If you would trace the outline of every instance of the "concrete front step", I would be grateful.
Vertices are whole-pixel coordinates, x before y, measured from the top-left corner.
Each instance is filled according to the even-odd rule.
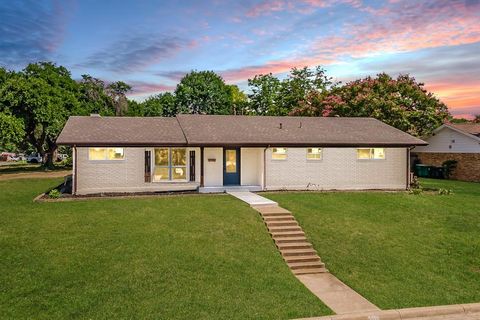
[[[311,249],[313,245],[307,242],[302,242],[304,243],[278,243],[276,244],[278,248],[282,251],[285,249],[287,250],[292,249]]]
[[[299,237],[288,237],[274,238],[275,243],[279,244],[282,243],[294,243],[303,242],[307,242],[307,240],[305,236],[301,236]]]
[[[293,216],[291,215],[280,215],[276,216],[272,216],[264,217],[264,221],[268,222],[273,221],[293,221],[295,220]]]
[[[283,257],[297,256],[306,255],[317,255],[317,252],[313,249],[285,249],[280,251]]]
[[[323,267],[321,268],[301,269],[295,269],[291,271],[296,275],[311,274],[325,273],[329,271],[325,268]]]
[[[294,237],[305,236],[304,232],[300,230],[296,231],[292,231],[280,232],[272,232],[271,234],[274,239],[288,237]]]
[[[284,257],[284,259],[287,263],[306,262],[311,262],[320,261],[320,257],[318,255],[314,254],[310,255],[306,255],[290,256]]]
[[[287,227],[294,226],[298,226],[298,224],[297,222],[293,220],[294,221],[266,221],[267,226],[272,227],[278,227],[283,226]]]
[[[273,212],[269,213],[261,213],[262,217],[266,218],[267,217],[272,217],[282,215],[288,215],[292,213],[289,212]]]
[[[322,268],[325,266],[323,262],[317,261],[307,261],[305,262],[293,262],[291,263],[287,262],[288,266],[293,270],[298,269],[303,269],[318,268]]]
[[[295,226],[269,226],[267,225],[269,232],[273,234],[273,233],[280,232],[298,231],[302,231],[301,227],[297,225]]]
[[[290,211],[285,209],[281,207],[275,206],[263,206],[263,207],[256,209],[258,208],[254,208],[258,211],[263,215],[267,214],[284,213],[291,213]]]

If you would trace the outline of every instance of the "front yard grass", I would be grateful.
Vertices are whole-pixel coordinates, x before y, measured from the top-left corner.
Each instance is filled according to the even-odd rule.
[[[476,302],[480,302],[480,184],[454,181],[421,180],[424,187],[452,189],[454,195],[419,194],[372,192],[326,193],[313,192],[295,193],[273,193],[265,195],[293,212],[329,270],[335,275],[379,307],[385,309]]]
[[[274,246],[258,214],[246,205],[228,196],[182,196],[142,199],[117,199],[51,203],[33,203],[32,199],[38,194],[59,183],[61,179],[0,181],[0,309],[2,318],[59,319],[83,318],[90,319],[239,319],[256,318],[285,319],[323,315],[332,313],[292,275]]]

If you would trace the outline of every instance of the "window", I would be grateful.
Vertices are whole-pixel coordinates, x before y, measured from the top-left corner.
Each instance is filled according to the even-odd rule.
[[[366,159],[385,159],[385,152],[384,148],[360,148],[362,149],[357,149],[357,159],[363,160]]]
[[[321,160],[322,158],[322,148],[307,148],[307,160]]]
[[[162,181],[183,180],[187,180],[187,169],[186,148],[156,148],[154,152],[155,153],[154,164],[154,181]]]
[[[287,149],[285,148],[272,148],[272,159],[275,160],[286,160],[287,158]]]
[[[229,149],[225,150],[226,163],[225,161],[226,171],[228,173],[236,173],[237,171],[237,158],[236,151],[235,149],[229,150],[231,149]]]
[[[89,160],[123,160],[124,158],[124,148],[89,148]]]

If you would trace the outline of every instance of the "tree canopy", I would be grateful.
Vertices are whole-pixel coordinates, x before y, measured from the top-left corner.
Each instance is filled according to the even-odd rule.
[[[350,82],[343,86],[336,87],[327,95],[318,99],[313,103],[301,106],[292,111],[291,115],[326,116],[359,117],[373,117],[401,130],[416,136],[424,136],[429,134],[436,128],[445,122],[450,115],[447,106],[424,88],[424,84],[418,82],[412,77],[408,75],[400,75],[395,79],[385,73],[381,73],[374,78],[370,77]]]
[[[180,82],[176,87],[175,94],[177,109],[177,113],[206,114],[230,114],[232,105],[231,94],[229,87],[225,83],[223,79],[213,71],[192,71],[183,77]]]
[[[80,80],[74,80],[67,69],[50,62],[32,63],[18,73],[0,68],[0,149],[15,150],[27,143],[50,161],[56,148],[55,140],[69,116],[95,113],[112,116],[174,116],[179,113],[208,114],[334,116],[373,117],[415,136],[425,136],[451,117],[445,104],[424,88],[424,84],[407,75],[400,75],[395,79],[384,73],[342,84],[333,82],[322,67],[293,69],[281,79],[271,74],[257,75],[247,81],[250,93],[246,94],[236,85],[229,85],[213,71],[191,71],[180,80],[174,92],[166,92],[151,96],[141,102],[127,99],[127,95],[133,87],[122,81],[107,83],[88,74],[83,74]],[[480,121],[479,115],[474,121]]]

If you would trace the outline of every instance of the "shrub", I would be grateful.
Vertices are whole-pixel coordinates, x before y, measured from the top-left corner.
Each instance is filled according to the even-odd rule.
[[[61,193],[58,189],[54,189],[52,190],[48,193],[48,196],[53,199],[57,199],[61,197]]]

